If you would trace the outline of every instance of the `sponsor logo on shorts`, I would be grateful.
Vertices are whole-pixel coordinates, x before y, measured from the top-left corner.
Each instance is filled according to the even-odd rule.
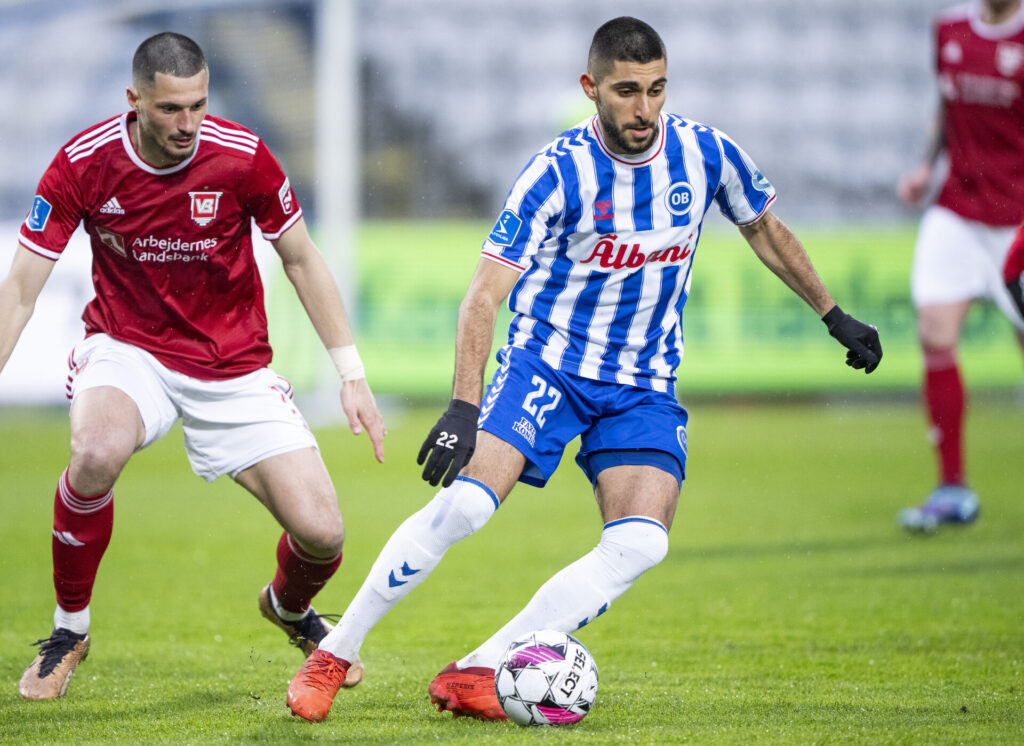
[[[676,434],[677,440],[684,454],[688,453],[687,452],[687,437],[686,430],[684,426],[681,425],[677,427]]]
[[[224,193],[220,191],[200,191],[196,192],[189,192],[191,203],[191,218],[200,226],[206,226],[216,218],[220,196]]]
[[[535,446],[536,430],[532,423],[525,417],[523,417],[511,427],[513,430],[527,440],[531,447]]]
[[[500,246],[511,246],[515,239],[522,225],[522,221],[516,213],[510,210],[504,210],[499,217],[494,227],[489,235],[489,240]]]
[[[28,216],[25,221],[26,226],[32,231],[38,232],[44,229],[52,210],[52,205],[40,195],[35,195],[32,207]]]

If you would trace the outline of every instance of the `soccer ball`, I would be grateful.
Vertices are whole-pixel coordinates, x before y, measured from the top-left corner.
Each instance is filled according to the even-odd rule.
[[[598,672],[592,656],[587,648],[573,636],[552,630],[541,630],[514,642],[509,646],[495,675],[496,694],[503,709],[511,720],[521,725],[564,725],[578,722],[587,714],[594,702],[598,687]]]

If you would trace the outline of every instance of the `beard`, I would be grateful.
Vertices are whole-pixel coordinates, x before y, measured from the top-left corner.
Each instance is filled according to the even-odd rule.
[[[188,149],[176,148],[168,135],[167,139],[161,139],[161,134],[149,125],[151,124],[140,116],[137,119],[137,133],[140,149],[144,143],[148,151],[158,153],[163,165],[171,165],[182,162],[190,157],[194,152],[198,143],[198,128]]]
[[[649,122],[635,121],[626,126],[621,127],[616,124],[610,113],[601,104],[600,99],[597,103],[598,117],[602,132],[605,136],[620,152],[631,155],[643,153],[653,144],[659,133],[657,121]],[[650,135],[638,144],[627,139],[626,134],[628,127],[637,125],[651,129]]]

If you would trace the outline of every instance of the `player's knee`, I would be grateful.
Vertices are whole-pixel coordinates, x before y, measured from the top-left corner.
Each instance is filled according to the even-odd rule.
[[[73,488],[87,494],[97,493],[110,489],[130,457],[133,450],[123,439],[101,432],[72,436],[69,476]]]
[[[322,558],[334,557],[342,550],[345,537],[344,526],[339,515],[336,520],[326,520],[321,523],[315,523],[303,528],[302,532],[296,531],[291,532],[292,537],[306,553],[313,557]]]
[[[632,581],[661,562],[668,553],[668,532],[661,523],[641,516],[632,516],[608,525],[604,529],[599,547],[606,560],[618,570],[625,578]]]
[[[452,486],[441,491],[432,502],[435,506],[433,522],[437,522],[440,517],[448,514],[450,529],[464,538],[474,533],[484,526],[497,509],[497,500],[488,488],[477,482],[461,480]]]

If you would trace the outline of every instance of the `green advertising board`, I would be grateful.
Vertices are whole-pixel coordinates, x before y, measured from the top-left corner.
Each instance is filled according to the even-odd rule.
[[[830,338],[817,316],[758,261],[736,229],[723,223],[705,230],[695,256],[691,294],[684,311],[684,359],[678,370],[678,396],[751,393],[887,392],[917,388],[921,372],[908,282],[916,225],[796,229],[819,273],[843,309],[878,327],[886,356],[877,372],[867,377],[844,366],[844,350]],[[479,221],[447,222],[369,222],[360,228],[357,261],[358,304],[354,311],[359,347],[375,391],[417,398],[443,398],[450,393],[457,311],[479,257],[480,244],[491,226]],[[1010,388],[1021,382],[1021,363],[1010,325],[991,304],[978,304],[967,318],[961,356],[970,386]],[[283,276],[269,294],[271,340],[276,352],[274,368],[302,390],[316,387],[327,358]],[[506,308],[499,318],[494,349],[503,344],[510,315]]]

